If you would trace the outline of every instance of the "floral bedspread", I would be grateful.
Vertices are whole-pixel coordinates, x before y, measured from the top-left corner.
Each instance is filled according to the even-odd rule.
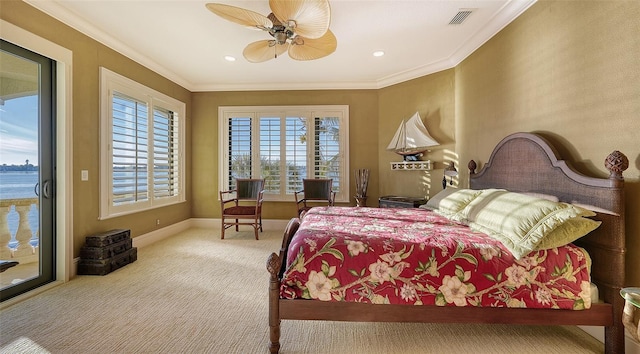
[[[281,286],[281,297],[382,304],[436,305],[441,306],[469,306],[586,309],[591,306],[590,293],[589,260],[585,250],[571,244],[553,249],[534,251],[517,261],[500,242],[484,234],[471,231],[467,226],[449,220],[435,213],[422,209],[406,209],[351,207],[315,207],[305,215],[298,231],[292,239],[288,252],[287,267]]]

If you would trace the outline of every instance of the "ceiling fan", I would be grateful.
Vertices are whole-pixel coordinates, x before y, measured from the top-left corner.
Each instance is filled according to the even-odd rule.
[[[330,19],[330,8],[328,0],[269,0],[269,5],[272,11],[267,17],[253,11],[233,6],[217,3],[209,3],[205,6],[215,14],[227,20],[255,29],[260,29],[269,33],[274,38],[253,42],[245,47],[243,55],[248,61],[256,63],[272,59],[288,51],[289,56],[296,60],[312,60],[324,57],[334,52],[337,46],[337,39],[329,29]]]

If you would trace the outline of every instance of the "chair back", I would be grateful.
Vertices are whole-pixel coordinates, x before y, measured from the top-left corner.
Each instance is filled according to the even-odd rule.
[[[332,179],[303,179],[304,198],[308,200],[325,200],[333,203],[332,183]]]
[[[261,192],[264,188],[264,179],[236,179],[236,183],[237,197],[240,200],[244,199],[249,200],[257,200]]]

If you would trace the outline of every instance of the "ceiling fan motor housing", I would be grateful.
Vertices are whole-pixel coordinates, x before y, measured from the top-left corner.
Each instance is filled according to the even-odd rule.
[[[275,39],[276,39],[277,43],[281,45],[285,43],[289,37],[286,32],[279,30],[275,30],[273,34],[272,34]]]

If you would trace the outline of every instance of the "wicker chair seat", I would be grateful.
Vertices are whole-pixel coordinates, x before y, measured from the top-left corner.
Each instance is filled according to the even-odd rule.
[[[224,214],[227,215],[231,215],[249,218],[254,218],[256,214],[256,206],[234,206],[228,208],[224,210]]]

